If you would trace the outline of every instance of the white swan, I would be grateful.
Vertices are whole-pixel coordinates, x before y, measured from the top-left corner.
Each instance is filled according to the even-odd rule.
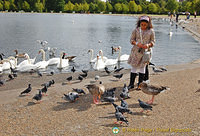
[[[33,70],[37,70],[38,68],[39,67],[33,64],[26,64],[19,67],[18,65],[17,69],[18,71],[23,72],[28,72]]]
[[[64,68],[70,65],[69,64],[68,62],[70,61],[67,59],[62,59],[64,53],[62,51],[60,55],[60,60],[58,64],[57,63],[57,68],[60,69]]]
[[[117,64],[118,60],[119,59],[108,59],[108,58],[103,56],[103,51],[101,50],[100,49],[99,53],[101,56],[101,60],[103,57],[104,61],[102,62],[104,62],[106,66],[113,65]]]
[[[13,69],[14,67],[12,64],[9,59],[5,59],[0,62],[3,62],[2,67],[2,71],[7,70],[9,70],[11,66]]]
[[[39,55],[42,51],[42,54],[43,60],[39,62],[38,62],[34,65],[37,66],[39,70],[40,69],[44,69],[48,66],[49,62],[50,61],[45,61],[45,51],[42,49],[39,50]]]
[[[92,54],[90,56],[90,63],[95,63],[97,60],[97,58],[94,58],[93,60],[93,53],[94,53],[93,49],[89,49],[88,52],[88,53]]]
[[[94,65],[93,68],[96,70],[104,69],[105,68],[105,64],[102,60],[101,58],[100,60],[98,54],[97,56],[97,60]]]
[[[104,56],[103,55],[103,51],[101,49],[99,52],[99,55],[101,55],[101,59],[104,61],[102,62],[106,62],[108,58]]]
[[[118,60],[119,62],[122,61],[127,61],[129,57],[129,55],[125,54],[121,55],[121,46],[117,47],[119,48]]]
[[[34,64],[36,57],[32,59],[31,60],[29,56],[26,52],[25,55],[24,55],[27,60],[22,61],[21,63],[16,66],[19,67],[20,67],[27,64]]]

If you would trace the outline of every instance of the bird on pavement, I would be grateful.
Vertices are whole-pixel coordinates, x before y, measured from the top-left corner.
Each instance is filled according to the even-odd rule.
[[[152,106],[144,102],[139,99],[138,99],[140,107],[144,110],[140,111],[143,112],[145,109],[148,113],[148,110],[151,110],[152,112]]]
[[[71,70],[73,72],[73,74],[76,70],[73,66]]]
[[[31,84],[28,84],[28,88],[26,89],[22,92],[21,91],[21,95],[24,94],[28,95],[31,91],[32,89]]]
[[[122,91],[120,94],[120,96],[122,99],[126,99],[130,98],[128,88],[126,85],[125,83]]]
[[[165,91],[166,90],[170,90],[170,88],[165,86],[161,86],[149,85],[147,83],[143,82],[141,83],[140,83],[138,88],[140,88],[143,92],[147,94],[152,95],[152,99],[146,103],[151,104],[153,104],[154,99],[155,95],[159,95],[158,94]]]
[[[112,76],[119,79],[123,77],[123,74],[118,74],[120,75],[114,75]]]
[[[74,92],[69,92],[68,94],[64,94],[63,99],[66,100],[70,101],[71,102],[75,102],[79,97],[78,93]]]
[[[74,91],[78,93],[79,94],[86,94],[84,90],[82,89],[75,88],[77,89],[73,88],[72,87],[73,91]]]
[[[119,120],[120,122],[121,120],[120,124],[122,124],[124,121],[128,126],[129,124],[129,122],[128,121],[118,109],[116,109],[115,116],[117,120],[118,121],[113,124],[117,124]]]
[[[42,92],[43,91],[39,90],[39,94],[37,94],[32,98],[37,101],[37,104],[39,102],[40,103],[42,99]]]
[[[123,69],[125,68],[123,67],[117,69],[116,70],[115,68],[114,73],[118,73]]]

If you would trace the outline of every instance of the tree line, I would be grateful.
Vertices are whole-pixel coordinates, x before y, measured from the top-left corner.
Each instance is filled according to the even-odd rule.
[[[19,11],[32,12],[30,11],[39,12],[63,12],[70,13],[74,12],[79,13],[108,13],[110,12],[120,14],[134,14],[138,13],[157,14],[165,14],[169,12],[183,12],[187,11],[193,14],[195,10],[198,14],[200,11],[200,0],[186,0],[182,2],[178,2],[175,0],[151,0],[150,2],[145,0],[107,0],[106,2],[99,0],[0,0],[0,11]]]

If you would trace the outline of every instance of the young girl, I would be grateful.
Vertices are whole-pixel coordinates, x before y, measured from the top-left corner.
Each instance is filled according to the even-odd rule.
[[[137,73],[139,73],[139,80],[138,85],[144,80],[145,72],[145,70],[147,63],[143,63],[142,60],[143,53],[153,47],[153,46],[155,42],[155,35],[151,21],[150,17],[146,16],[140,16],[138,20],[136,25],[137,25],[135,29],[133,31],[131,37],[130,42],[133,46],[130,56],[128,60],[128,65],[129,63],[132,67],[130,75],[130,83],[128,87],[130,89],[134,88],[134,84]]]

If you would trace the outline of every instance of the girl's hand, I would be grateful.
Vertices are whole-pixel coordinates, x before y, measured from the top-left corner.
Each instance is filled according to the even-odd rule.
[[[148,44],[145,44],[141,46],[143,47],[141,48],[145,49],[149,48]]]
[[[143,48],[143,44],[139,43],[136,45],[140,48]]]

